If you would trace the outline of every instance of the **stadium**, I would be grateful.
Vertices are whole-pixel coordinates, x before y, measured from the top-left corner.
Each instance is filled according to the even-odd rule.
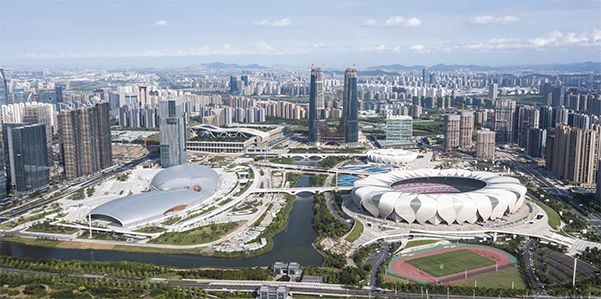
[[[90,213],[91,219],[103,222],[107,225],[122,227],[130,227],[143,224],[169,216],[184,210],[191,206],[198,205],[210,199],[220,185],[220,175],[211,168],[198,165],[186,164],[168,168],[161,171],[154,176],[149,186],[152,191],[127,196],[107,202],[93,209]]]
[[[405,165],[412,162],[416,160],[419,154],[413,152],[400,149],[377,149],[368,151],[366,155],[369,160],[376,163],[386,164],[393,165]]]
[[[503,176],[488,172],[453,169],[440,170],[434,169],[420,169],[416,170],[402,170],[373,175],[357,181],[353,184],[352,196],[357,206],[365,210],[373,216],[398,222],[438,225],[442,223],[449,224],[457,224],[483,222],[494,220],[515,212],[521,207],[525,200],[526,188],[515,178]]]

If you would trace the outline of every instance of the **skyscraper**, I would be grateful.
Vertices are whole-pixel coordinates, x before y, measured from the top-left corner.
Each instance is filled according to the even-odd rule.
[[[425,86],[425,84],[429,84],[430,82],[430,78],[429,74],[426,69],[427,68],[423,68],[422,73],[422,80],[424,84]]]
[[[527,136],[528,141],[527,144],[526,153],[530,156],[535,158],[539,158],[545,153],[546,141],[546,130],[538,128],[529,128]]]
[[[9,184],[14,187],[17,192],[28,192],[49,185],[49,174],[48,151],[45,126],[44,124],[3,124],[4,146],[7,150],[5,159],[8,163],[6,164],[9,175]]]
[[[594,172],[597,162],[598,164],[597,155],[598,131],[587,129],[573,128],[566,125],[558,125],[556,129],[553,147],[553,153],[551,157],[547,157],[546,167],[558,176],[572,183],[590,185],[594,184]],[[548,160],[553,158],[553,162]]]
[[[309,98],[309,126],[308,139],[309,143],[319,143],[320,139],[319,126],[319,115],[318,111],[319,107],[319,98],[323,103],[323,81],[322,74],[320,69],[314,66],[311,71]]]
[[[7,83],[6,76],[3,69],[0,69],[0,105],[5,105],[10,104],[8,94],[8,88]]]
[[[460,113],[460,125],[459,146],[464,149],[473,147],[473,141],[474,119],[474,113],[470,111],[464,111]]]
[[[493,84],[489,85],[488,98],[492,100],[493,102],[496,100],[498,93],[498,84],[496,83],[491,83]]]
[[[505,99],[501,99],[497,101],[495,111],[494,129],[496,137],[496,144],[508,144],[513,142],[513,123],[514,115],[516,107],[516,102],[512,100]]]
[[[161,166],[166,168],[167,167],[183,164],[186,162],[186,128],[182,103],[179,100],[173,99],[160,102],[159,110],[160,116],[160,144]]]
[[[531,106],[523,106],[518,108],[517,123],[517,142],[518,146],[526,149],[528,148],[529,138],[528,139],[529,130],[533,128],[539,128],[540,112],[538,108]]]
[[[482,161],[490,161],[494,160],[495,154],[495,132],[491,131],[488,129],[482,129],[477,132],[476,147],[476,154],[477,160]]]
[[[66,178],[71,179],[91,174],[108,167],[112,165],[112,156],[110,126],[109,104],[107,102],[88,107],[83,107],[78,109],[62,110],[58,116],[59,139],[60,141],[62,162]]]
[[[358,111],[359,105],[357,95],[357,69],[353,67],[348,69],[345,71],[344,80],[343,105],[342,126],[344,134],[344,139],[345,143],[358,143]]]
[[[446,114],[443,119],[444,141],[444,148],[448,150],[451,149],[456,148],[460,146],[460,122],[461,118],[460,115],[456,115]]]

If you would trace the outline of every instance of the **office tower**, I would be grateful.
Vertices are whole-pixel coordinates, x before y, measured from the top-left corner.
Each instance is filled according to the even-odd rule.
[[[526,153],[530,156],[536,158],[540,158],[545,153],[546,139],[546,130],[538,128],[530,128],[528,131],[528,137],[527,135],[528,140],[527,144]]]
[[[411,142],[412,134],[412,125],[413,119],[409,116],[388,116],[386,119],[386,128],[385,132],[387,141],[399,141],[405,143]]]
[[[491,131],[488,129],[482,129],[477,132],[476,145],[476,156],[477,160],[482,161],[493,161],[495,156],[495,132]]]
[[[182,103],[179,100],[173,99],[160,102],[159,112],[160,114],[160,144],[161,166],[165,168],[186,163],[186,128]],[[242,109],[242,114],[244,117],[244,109]]]
[[[498,93],[498,84],[496,83],[491,83],[493,84],[489,85],[488,98],[492,100],[493,102],[496,100]]]
[[[460,146],[460,119],[461,119],[460,115],[452,115],[448,114],[444,116],[443,122],[444,136],[444,148],[448,150],[451,149],[456,148]]]
[[[571,183],[589,185],[594,184],[594,171],[597,160],[598,132],[594,130],[586,129],[573,128],[566,125],[558,125],[556,128],[554,142],[553,146],[552,161],[548,161],[547,168],[555,174]]]
[[[424,85],[429,84],[430,77],[425,67],[422,71],[422,80],[424,84]]]
[[[61,149],[61,157],[65,175],[67,179],[72,179],[91,174],[108,167],[112,165],[112,155],[110,125],[110,110],[109,103],[99,103],[93,106],[67,110],[63,109],[58,116],[58,123],[59,137]]]
[[[473,147],[473,136],[472,136],[474,128],[474,113],[469,111],[464,111],[460,113],[460,127],[459,146],[464,149]]]
[[[519,107],[517,117],[517,142],[518,146],[524,148],[524,149],[528,148],[528,144],[529,140],[528,135],[530,128],[539,128],[540,112],[536,107],[530,106],[523,106]]]
[[[33,191],[48,185],[50,179],[49,175],[48,150],[45,126],[44,124],[3,124],[4,146],[7,150],[5,154],[9,183],[18,193]]]
[[[243,82],[244,86],[248,86],[249,84],[249,79],[248,75],[241,75],[240,78],[241,82]]]
[[[8,88],[7,83],[6,76],[3,69],[0,69],[0,105],[6,105],[12,103],[9,101],[8,92]]]
[[[513,142],[513,117],[516,107],[515,101],[506,99],[501,99],[497,101],[495,111],[494,129],[496,138],[496,144],[509,144]]]
[[[319,105],[319,98],[321,97],[323,103],[323,80],[320,68],[315,67],[311,69],[310,85],[309,96],[309,113],[308,117],[309,121],[308,128],[309,128],[308,137],[308,143],[319,143],[320,139],[319,128],[319,117],[318,113]]]
[[[230,93],[235,94],[239,94],[240,92],[239,86],[238,84],[238,80],[236,76],[230,76]]]
[[[554,117],[553,108],[550,106],[541,106],[539,109],[539,127],[542,129],[547,129],[551,128],[555,126],[554,121]]]
[[[344,80],[343,105],[342,126],[344,134],[344,139],[345,143],[358,143],[358,107],[359,105],[357,95],[357,69],[353,67],[348,69],[345,71]]]

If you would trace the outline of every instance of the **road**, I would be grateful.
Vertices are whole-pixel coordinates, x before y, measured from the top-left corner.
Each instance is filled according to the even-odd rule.
[[[379,270],[382,265],[390,255],[390,243],[386,242],[382,242],[381,247],[376,251],[371,254],[366,261],[366,264],[371,264],[372,268],[369,275],[368,282],[368,287],[376,287],[380,285],[379,276]]]
[[[524,271],[529,281],[536,285],[530,287],[536,287],[537,292],[542,293],[544,292],[544,288],[535,273],[535,264],[533,258],[533,254],[536,247],[536,239],[529,239],[524,250],[522,253],[522,258],[524,265]]]
[[[348,288],[344,286],[335,284],[269,281],[229,280],[201,279],[183,279],[171,280],[150,278],[146,281],[153,283],[164,283],[172,286],[183,287],[197,287],[209,291],[232,292],[253,292],[262,286],[286,286],[290,294],[299,294],[323,296],[356,297],[403,298],[422,299],[427,297],[421,293],[408,293],[376,288]],[[21,270],[9,268],[0,268],[2,272],[26,275],[39,275],[64,276],[64,273],[41,271],[37,271]],[[111,276],[98,275],[97,273],[90,274],[85,273],[72,273],[67,276],[89,279],[100,279]],[[516,298],[530,298],[534,299],[555,298],[550,296],[521,296]],[[467,298],[463,295],[444,295],[444,297],[456,299]],[[479,296],[469,296],[473,298],[484,299],[495,299],[499,297]],[[125,280],[111,277],[116,280]],[[431,296],[443,296],[437,295],[431,294]]]

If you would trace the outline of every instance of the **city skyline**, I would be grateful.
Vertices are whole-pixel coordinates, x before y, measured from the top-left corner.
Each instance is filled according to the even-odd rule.
[[[494,65],[565,63],[600,60],[601,36],[601,1],[506,1],[500,2],[463,0],[451,2],[437,1],[392,3],[385,1],[329,1],[325,3],[310,1],[280,3],[276,2],[208,1],[199,2],[177,1],[162,2],[156,1],[145,2],[143,8],[139,2],[87,1],[73,5],[73,1],[50,2],[40,1],[3,1],[0,22],[0,51],[0,65],[40,65],[177,66],[220,61],[228,63],[307,66],[313,63],[326,67],[341,67],[352,62],[361,67],[392,63],[433,65],[440,63]],[[46,19],[43,26],[36,22],[23,24],[23,19]]]

